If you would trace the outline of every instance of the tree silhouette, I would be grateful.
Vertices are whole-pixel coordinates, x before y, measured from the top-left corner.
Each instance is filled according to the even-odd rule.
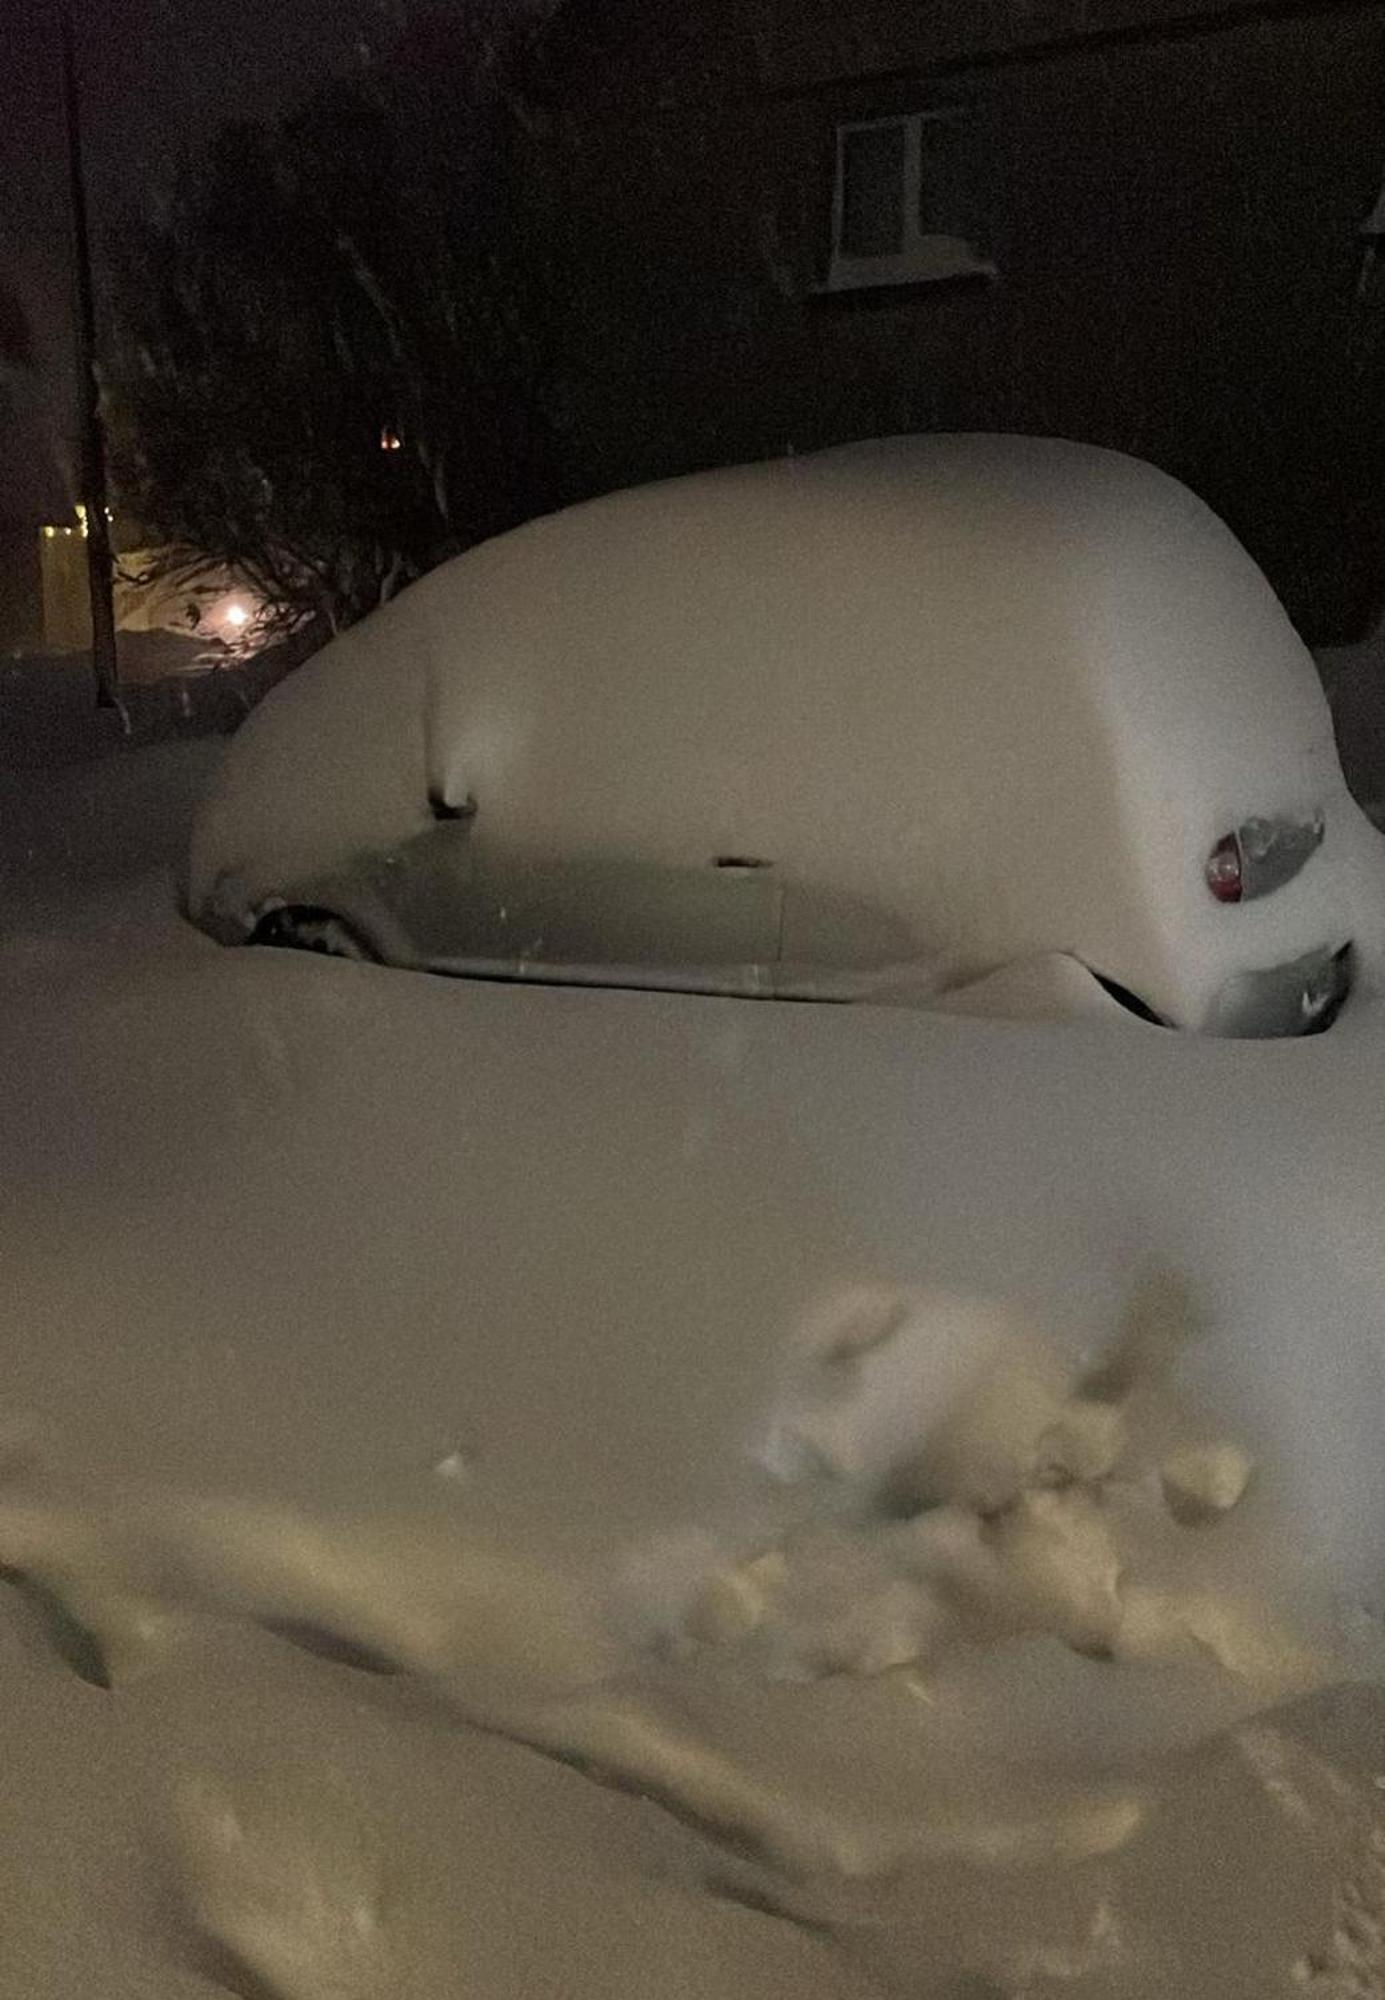
[[[128,229],[119,253],[105,403],[120,497],[187,578],[213,563],[240,571],[288,625],[319,617],[335,630],[361,616],[439,560],[551,503],[556,479],[542,407],[545,373],[541,287],[505,196],[519,137],[510,61],[527,28],[519,17],[476,0],[462,19],[418,26],[396,57],[370,77],[318,91],[283,122],[228,124],[200,160],[186,162],[164,211]]]
[[[27,315],[18,296],[8,286],[0,285],[0,365],[7,371],[17,369],[32,370],[35,366],[35,349]]]

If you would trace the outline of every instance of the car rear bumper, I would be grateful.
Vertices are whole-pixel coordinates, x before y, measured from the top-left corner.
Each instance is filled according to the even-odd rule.
[[[1353,948],[1349,943],[1340,947],[1322,946],[1294,960],[1268,968],[1237,972],[1220,987],[1200,1025],[1205,1033],[1228,1037],[1265,1038],[1294,1036],[1318,1032],[1330,1025],[1349,995],[1353,981]]]

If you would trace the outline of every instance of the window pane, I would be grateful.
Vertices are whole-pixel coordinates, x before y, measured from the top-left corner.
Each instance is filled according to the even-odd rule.
[[[903,122],[877,126],[849,128],[843,132],[841,151],[842,193],[839,253],[847,258],[897,255],[904,249],[903,191],[905,166],[906,128]]]

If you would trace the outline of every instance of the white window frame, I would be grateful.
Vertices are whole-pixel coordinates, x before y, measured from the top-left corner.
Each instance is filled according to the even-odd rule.
[[[920,225],[923,189],[923,129],[929,124],[958,122],[966,113],[947,109],[924,111],[840,122],[837,127],[832,223],[832,257],[824,290],[839,291],[934,281],[971,275],[995,275],[995,266],[964,239],[948,234],[925,232]],[[846,191],[845,165],[847,138],[856,132],[899,127],[905,131],[904,169],[900,187],[902,214],[901,251],[865,257],[844,255],[841,247]]]

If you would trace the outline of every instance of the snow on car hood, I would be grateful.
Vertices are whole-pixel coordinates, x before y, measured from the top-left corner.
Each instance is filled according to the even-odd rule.
[[[206,949],[52,988],[35,976],[10,992],[0,1070],[7,1326],[0,1501],[6,1793],[26,1871],[0,1943],[0,1982],[31,1995],[204,1993],[208,1980],[292,1997],[457,1991],[618,1994],[1028,1992],[1216,1995],[1338,1975],[1356,1950],[1349,1910],[1376,1893],[1378,1697],[1333,1683],[1372,1672],[1385,1475],[1377,1445],[1385,1363],[1378,1092],[1385,1014],[1362,1005],[1319,1041],[1248,1048],[1086,1024],[1026,1025],[674,996],[486,988],[366,966]],[[57,1920],[76,1881],[84,1922]]]

